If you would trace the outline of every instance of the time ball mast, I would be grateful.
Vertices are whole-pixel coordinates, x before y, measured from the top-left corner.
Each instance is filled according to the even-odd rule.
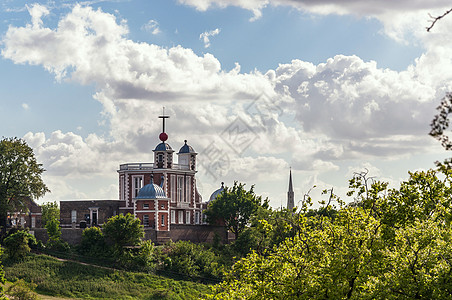
[[[166,142],[168,140],[168,136],[166,132],[165,131],[165,119],[169,118],[169,116],[165,115],[165,109],[163,106],[163,114],[158,118],[161,118],[163,122],[163,130],[161,134],[160,132],[159,138],[162,142]]]

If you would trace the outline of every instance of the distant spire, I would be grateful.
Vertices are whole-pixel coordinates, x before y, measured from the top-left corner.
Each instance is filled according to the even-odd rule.
[[[293,210],[294,206],[294,194],[292,180],[291,167],[290,169],[289,182],[289,186],[287,195],[287,209],[289,210]]]

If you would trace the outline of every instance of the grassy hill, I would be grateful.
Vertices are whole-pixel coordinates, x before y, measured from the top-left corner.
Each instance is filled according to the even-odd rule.
[[[61,261],[48,256],[31,254],[22,261],[13,263],[9,261],[4,262],[5,277],[9,282],[18,279],[23,279],[28,282],[34,282],[37,286],[36,291],[41,294],[61,297],[83,299],[200,299],[210,291],[209,286],[199,283],[187,281],[180,281],[151,274],[128,272],[109,269],[87,265],[69,261]]]

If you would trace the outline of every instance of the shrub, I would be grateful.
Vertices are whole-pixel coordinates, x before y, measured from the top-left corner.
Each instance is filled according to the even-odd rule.
[[[18,231],[6,237],[4,241],[4,245],[6,250],[6,254],[13,260],[19,260],[24,258],[31,250],[30,245],[34,245],[37,243],[34,236],[24,231]]]
[[[180,241],[175,243],[171,243],[165,246],[163,250],[165,254],[164,261],[164,268],[165,270],[192,277],[205,277],[209,279],[218,279],[222,277],[223,270],[223,266],[219,263],[220,259],[211,249],[206,249],[203,245],[185,241]]]
[[[20,300],[35,300],[39,299],[37,295],[33,290],[36,286],[35,284],[31,283],[28,284],[22,279],[16,281],[10,286],[6,289],[6,292],[9,297],[12,297],[9,299]]]
[[[95,257],[105,257],[109,255],[109,251],[106,251],[106,245],[103,234],[100,228],[96,227],[92,227],[84,230],[82,234],[82,239],[80,244],[78,248],[79,253],[85,255]]]

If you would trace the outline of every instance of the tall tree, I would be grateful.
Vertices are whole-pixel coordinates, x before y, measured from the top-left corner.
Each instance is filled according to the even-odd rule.
[[[23,210],[27,210],[24,200],[27,197],[38,198],[43,196],[49,190],[42,180],[41,175],[45,171],[41,164],[37,163],[32,148],[28,146],[24,140],[16,138],[3,138],[0,142],[0,224],[2,235],[6,233],[7,218],[8,212]]]
[[[122,214],[111,217],[103,226],[103,233],[106,239],[113,244],[114,250],[116,255],[120,255],[123,254],[125,246],[138,246],[141,242],[141,240],[144,236],[144,231],[143,227],[140,223],[140,220],[136,218],[129,213],[125,215]]]
[[[262,200],[262,196],[256,196],[254,192],[254,186],[251,186],[250,190],[246,191],[244,187],[245,184],[234,182],[234,186],[232,188],[226,187],[215,199],[210,202],[205,214],[207,217],[207,223],[215,224],[219,221],[224,223],[227,228],[233,233],[237,239],[239,235],[246,227],[248,225],[253,214],[257,212],[259,206],[268,207],[268,199]]]

